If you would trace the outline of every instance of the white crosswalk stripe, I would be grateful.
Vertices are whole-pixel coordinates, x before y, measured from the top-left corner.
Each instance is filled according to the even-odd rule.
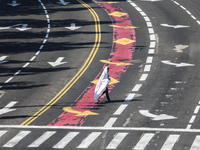
[[[44,142],[48,139],[54,134],[57,132],[55,131],[48,131],[46,132],[32,143],[33,144],[31,144],[27,147],[38,147]]]
[[[153,133],[145,133],[141,138],[137,144],[133,149],[134,150],[144,150],[147,145],[153,137],[155,134]]]
[[[103,132],[93,132],[87,136],[81,143],[77,148],[88,148],[91,143]]]
[[[190,149],[191,150],[200,150],[200,136],[199,135],[197,136],[196,137]]]
[[[160,149],[163,150],[171,150],[175,144],[178,140],[180,135],[175,135],[177,134],[173,135],[169,135],[169,136],[165,142],[162,148]]]
[[[61,149],[65,147],[73,138],[79,134],[79,132],[71,132],[69,133],[55,145],[54,144],[53,148]]]
[[[2,146],[5,147],[13,147],[26,136],[32,131],[20,131],[19,133],[4,145]]]
[[[107,138],[111,136],[107,136],[106,141],[109,143],[107,144],[106,145],[104,141],[103,149],[119,149],[121,144],[121,148],[125,142],[125,144],[129,142],[129,147],[130,146],[135,146],[131,148],[133,149],[131,150],[145,150],[152,146],[154,140],[162,140],[159,145],[160,150],[174,150],[175,146],[177,146],[179,142],[179,138],[186,138],[186,136],[182,136],[179,134],[169,134],[167,138],[165,134],[164,137],[158,139],[154,136],[158,133],[143,133],[140,139],[136,139],[132,142],[137,142],[136,144],[132,145],[130,145],[131,144],[130,140],[133,135],[128,132],[117,132],[113,134],[113,132],[109,132],[114,137],[110,138]],[[24,149],[41,147],[47,145],[42,143],[47,143],[47,139],[52,139],[48,141],[52,141],[55,138],[51,138],[52,136],[56,136],[56,133],[59,132],[59,136],[61,132],[57,131],[46,131],[36,138],[31,141],[26,145],[25,139],[26,135],[30,141],[30,138],[32,134],[34,138],[35,137],[34,133],[30,134],[30,133],[35,131],[19,131],[14,137],[9,135],[9,130],[0,130],[0,141],[1,143],[5,142],[5,144],[1,147],[7,148],[11,148],[15,147],[15,150],[19,144],[21,146],[23,145]],[[74,131],[74,132],[63,133],[63,135],[61,138],[56,140],[56,143],[48,143],[49,146],[55,149],[63,149],[67,146],[71,147],[69,146],[70,142],[72,142],[75,147],[73,148],[82,149],[93,148],[98,145],[101,140],[101,136],[102,132],[82,132],[84,133]],[[196,136],[193,140],[193,142],[189,141],[187,142],[191,142],[186,146],[191,148],[188,150],[200,150],[200,135],[193,135]],[[76,145],[76,139],[79,137],[83,137],[82,135],[78,136],[80,133],[84,135],[85,138]],[[6,140],[9,136],[10,140],[6,141]]]
[[[118,133],[109,144],[106,148],[107,149],[116,149],[118,146],[127,135],[129,133]]]

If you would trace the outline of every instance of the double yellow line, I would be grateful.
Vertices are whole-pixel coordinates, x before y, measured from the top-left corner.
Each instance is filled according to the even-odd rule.
[[[95,23],[95,29],[96,33],[95,38],[95,43],[92,50],[89,55],[89,56],[84,64],[79,71],[61,91],[51,100],[43,107],[38,111],[22,123],[20,124],[23,125],[28,125],[36,119],[46,111],[60,99],[74,84],[82,75],[87,69],[93,60],[99,48],[101,40],[101,35],[100,20],[97,14],[89,5],[84,2],[80,0],[76,0],[79,2],[90,11],[91,14],[93,15]]]

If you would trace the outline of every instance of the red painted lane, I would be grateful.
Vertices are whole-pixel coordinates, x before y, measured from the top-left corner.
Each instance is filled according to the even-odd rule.
[[[124,61],[128,62],[132,60],[135,49],[136,42],[131,42],[133,43],[123,45],[124,43],[123,44],[115,43],[115,41],[120,39],[125,38],[136,41],[135,31],[133,27],[128,29],[123,28],[113,27],[113,43],[110,55],[108,59],[108,61],[115,62],[119,62]],[[75,101],[71,106],[73,110],[84,112],[85,111],[94,111],[98,104],[94,99],[94,94],[95,84],[92,83],[88,85],[88,86]],[[87,117],[88,116],[76,116],[77,114],[64,111],[63,113],[56,118],[50,123],[49,122],[48,126],[80,126],[86,121]],[[127,13],[116,4],[100,3],[96,3],[100,6],[107,12],[110,17],[110,18],[114,25],[127,27],[125,26],[133,26],[130,18],[128,14],[125,15],[120,17],[109,15],[109,14],[117,11],[118,12]],[[110,69],[110,73],[111,77],[119,81],[127,70],[129,66],[117,66],[113,64],[105,64],[101,71],[96,77],[94,80],[96,80],[100,77],[101,73],[106,65],[108,65]],[[109,92],[117,85],[113,84],[108,86]],[[101,101],[104,99],[105,95],[102,95],[100,99]]]

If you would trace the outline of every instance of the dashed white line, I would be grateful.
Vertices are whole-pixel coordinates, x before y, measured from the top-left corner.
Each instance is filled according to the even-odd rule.
[[[22,68],[26,68],[30,63],[26,63]]]
[[[154,54],[155,53],[155,49],[149,49],[148,54]]]
[[[197,114],[199,112],[200,106],[196,106],[195,111],[194,109],[194,114]]]
[[[147,58],[146,63],[152,63],[153,59],[153,58],[154,57],[150,56],[148,57]]]
[[[134,88],[131,90],[135,92],[139,91],[139,90],[142,86],[142,84],[136,84]]]
[[[36,57],[37,56],[33,56],[30,60],[31,61],[33,61]]]
[[[20,70],[18,70],[14,75],[16,76],[17,75],[22,71]]]
[[[149,72],[151,68],[151,65],[145,65],[144,72]]]
[[[117,118],[115,117],[111,117],[108,121],[104,126],[105,127],[112,127],[115,122],[116,122]]]
[[[140,81],[145,81],[147,79],[148,75],[149,74],[142,74],[142,75],[139,80]]]
[[[133,97],[134,99],[135,93],[129,93],[125,100],[125,102],[129,102],[132,101]]]
[[[128,105],[129,104],[121,104],[123,105],[119,105],[121,106],[117,109],[113,115],[121,115],[121,113],[125,110]]]
[[[195,120],[196,119],[196,115],[193,115],[190,120],[189,123],[192,124]]]
[[[5,83],[6,83],[10,82],[13,78],[14,77],[10,77],[9,79],[4,82]]]

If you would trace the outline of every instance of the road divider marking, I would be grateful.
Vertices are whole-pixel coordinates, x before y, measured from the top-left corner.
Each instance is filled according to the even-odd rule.
[[[67,112],[77,114],[76,116],[83,116],[94,115],[98,115],[100,114],[96,113],[89,111],[80,112],[82,111],[73,110],[71,107],[64,107],[63,110]]]
[[[115,64],[116,66],[127,65],[132,65],[134,64],[122,62],[113,62],[106,60],[100,60],[101,62],[109,64]]]

